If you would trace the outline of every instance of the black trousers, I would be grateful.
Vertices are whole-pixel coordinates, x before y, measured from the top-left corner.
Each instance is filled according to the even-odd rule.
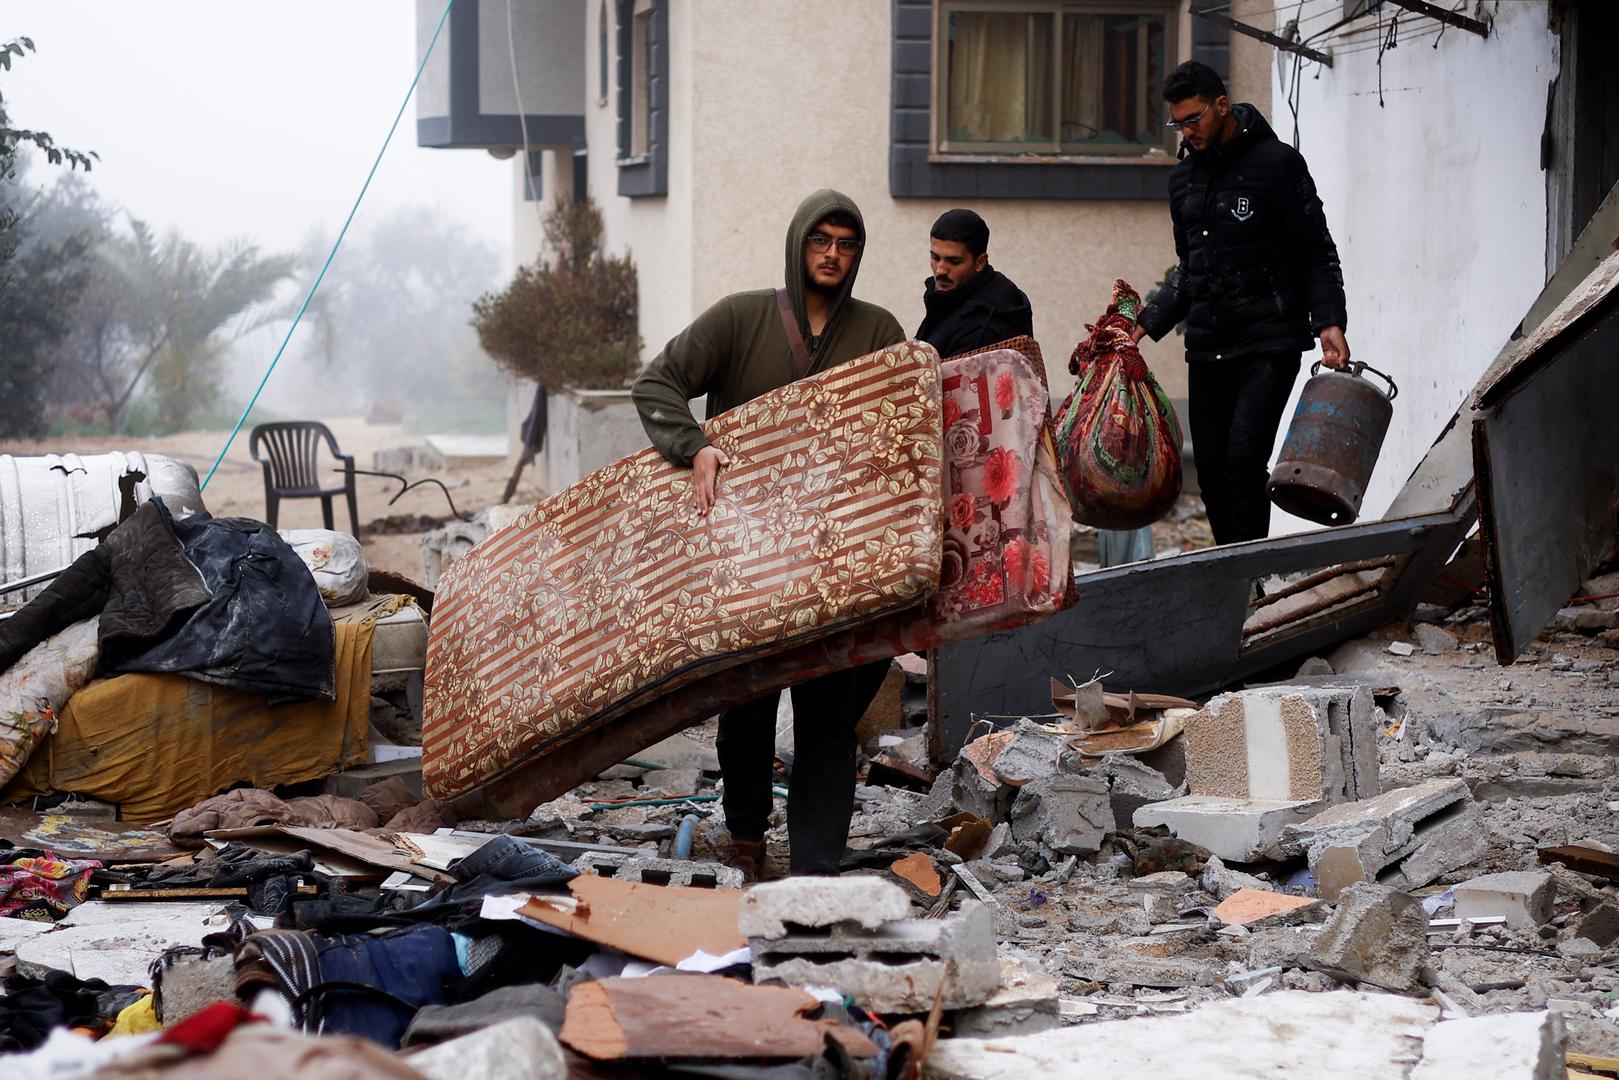
[[[857,751],[856,727],[878,691],[892,663],[886,660],[823,676],[792,688],[795,752],[787,802],[791,874],[836,874],[844,851],[853,810]],[[729,830],[734,839],[753,841],[763,839],[773,806],[772,773],[779,694],[772,694],[721,714],[716,748],[724,783],[723,805]]]
[[[1300,367],[1300,354],[1277,354],[1238,360],[1189,362],[1189,420],[1198,480],[1216,544],[1227,544],[1267,537],[1269,531],[1270,503],[1265,492],[1269,462],[1280,421]]]

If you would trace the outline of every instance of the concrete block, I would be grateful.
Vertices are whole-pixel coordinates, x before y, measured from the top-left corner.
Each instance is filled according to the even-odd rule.
[[[1307,961],[1308,966],[1344,981],[1367,983],[1398,992],[1412,992],[1420,987],[1420,975],[1431,954],[1427,937],[1427,918],[1420,904],[1403,892],[1375,884],[1356,884],[1343,891],[1336,911],[1317,938]]]
[[[1563,1019],[1558,1012],[1543,1011],[1471,1017],[1439,1023],[1428,1031],[1423,1041],[1422,1056],[1410,1074],[1410,1080],[1478,1080],[1482,1077],[1511,1078],[1515,1080],[1561,1080],[1568,1072],[1565,1062],[1567,1039]]]
[[[1007,957],[999,959],[1001,987],[981,1005],[956,1012],[953,1018],[954,1032],[961,1037],[989,1037],[1031,1034],[1060,1026],[1059,986],[1055,977],[1038,965]]]
[[[1031,782],[1019,789],[1011,808],[1011,825],[1014,838],[1022,842],[1038,841],[1045,849],[1060,855],[1083,855],[1098,852],[1105,836],[1115,830],[1108,781],[1094,776],[1051,775]]]
[[[1476,859],[1483,852],[1488,833],[1482,826],[1481,811],[1473,802],[1465,782],[1458,780],[1437,780],[1384,793],[1374,798],[1336,805],[1284,831],[1281,848],[1289,854],[1305,853],[1319,880],[1324,877],[1319,867],[1323,854],[1332,849],[1350,849],[1357,853],[1368,880],[1374,877],[1401,888],[1416,888]],[[1326,877],[1345,882],[1353,871],[1348,855],[1335,854],[1333,869]],[[1393,876],[1384,872],[1399,863]]]
[[[1415,639],[1426,653],[1439,653],[1456,650],[1459,646],[1459,641],[1455,635],[1435,625],[1423,623],[1416,626],[1413,632]]]
[[[575,859],[571,865],[576,869],[599,876],[658,885],[709,888],[742,889],[745,883],[741,870],[718,863],[645,857],[634,857],[601,852],[588,852]]]
[[[1193,794],[1177,799],[1146,805],[1135,812],[1133,822],[1137,827],[1165,826],[1178,838],[1200,846],[1225,860],[1240,862],[1251,862],[1265,857],[1280,842],[1285,827],[1307,820],[1320,810],[1323,804],[1319,799],[1302,801],[1236,799]]]
[[[1321,800],[1329,804],[1371,796],[1379,791],[1375,703],[1365,687],[1284,686],[1256,688],[1215,698],[1187,722],[1186,731],[1189,788],[1192,794],[1268,800]]]
[[[210,1005],[222,1001],[237,1003],[235,962],[232,955],[211,958],[195,957],[181,958],[164,970],[157,990],[155,1004],[158,1015],[167,1028]]]
[[[565,1080],[569,1072],[563,1051],[554,1034],[540,1021],[531,1017],[516,1017],[493,1025],[483,1030],[424,1049],[405,1058],[406,1065],[430,1080],[467,1080],[470,1076],[486,1080]]]
[[[1589,941],[1601,948],[1606,948],[1619,938],[1619,905],[1603,902],[1582,917],[1576,928],[1576,937]]]
[[[1018,845],[1013,836],[1010,824],[1006,822],[999,822],[993,827],[980,857],[991,860],[1007,856],[1015,857],[1018,853]]]
[[[1156,924],[1173,921],[1187,905],[1190,894],[1197,889],[1197,881],[1187,874],[1176,871],[1166,871],[1133,878],[1127,885],[1132,896],[1139,898],[1150,921]]]
[[[1067,744],[1072,735],[1050,732],[1028,719],[1022,719],[1011,731],[1011,738],[993,762],[993,771],[1005,781],[1017,786],[1049,777],[1057,772],[1059,760],[1067,749]]]
[[[1132,755],[1112,754],[1099,759],[1085,759],[1092,763],[1080,771],[1105,778],[1109,784],[1110,802],[1115,822],[1131,822],[1136,810],[1147,804],[1165,801],[1187,793],[1177,785],[1171,784],[1164,775]]]
[[[872,931],[911,916],[911,904],[902,887],[881,877],[859,875],[839,877],[797,877],[757,885],[746,891],[739,909],[738,931],[747,938],[776,939],[787,936],[790,928],[824,928],[853,923]]]
[[[1218,900],[1222,901],[1241,889],[1268,889],[1271,884],[1256,877],[1227,867],[1218,855],[1214,855],[1206,863],[1200,877],[1201,887]]]
[[[1330,1077],[1334,1080],[1382,1080],[1404,1074],[1405,1064],[1420,1055],[1424,1035],[1439,1013],[1433,1006],[1393,995],[1346,992],[1277,991],[1254,997],[1217,1001],[1185,1014],[1083,1024],[1029,1035],[991,1039],[948,1039],[938,1042],[926,1063],[929,1080],[1133,1080],[1194,1075],[1211,1080],[1285,1080]],[[1481,1071],[1472,1078],[1497,1074]]]
[[[831,986],[878,1012],[916,1012],[930,1009],[942,986],[944,1007],[958,1009],[984,1004],[1001,986],[992,915],[984,904],[969,902],[947,919],[898,921],[868,933],[836,926],[822,936],[798,934],[770,939],[750,937],[755,981],[801,986]]]
[[[653,791],[662,792],[671,796],[681,796],[699,793],[701,789],[702,770],[695,768],[680,768],[660,769],[647,772],[643,777],[643,788],[651,798]]]
[[[1486,916],[1505,916],[1509,927],[1517,929],[1533,929],[1545,923],[1552,917],[1555,898],[1555,885],[1549,873],[1538,871],[1514,871],[1485,875],[1454,886],[1455,916],[1462,919]]]
[[[985,821],[997,822],[1005,819],[1018,792],[1016,787],[997,778],[986,776],[969,760],[958,758],[947,772],[941,775],[941,779],[950,778],[950,803],[956,810],[971,813]]]

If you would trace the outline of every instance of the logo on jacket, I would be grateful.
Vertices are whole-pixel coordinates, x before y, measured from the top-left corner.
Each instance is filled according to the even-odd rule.
[[[1244,222],[1250,218],[1253,213],[1251,207],[1249,198],[1245,196],[1239,196],[1232,211],[1232,215],[1234,219],[1240,222]]]

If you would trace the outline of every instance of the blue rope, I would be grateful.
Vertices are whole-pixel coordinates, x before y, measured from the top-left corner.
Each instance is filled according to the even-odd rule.
[[[226,455],[268,382],[343,241],[422,75],[455,1],[447,0],[444,10],[409,88],[355,201],[320,271],[317,275],[274,357],[255,391],[198,490],[204,490]]]

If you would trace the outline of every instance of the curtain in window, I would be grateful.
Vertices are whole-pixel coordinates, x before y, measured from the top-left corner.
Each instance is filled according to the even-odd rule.
[[[962,142],[1055,142],[1052,126],[1051,16],[1003,13],[957,12],[950,15],[948,138]]]
[[[1088,141],[1097,137],[1104,126],[1104,26],[1101,18],[1087,15],[1069,15],[1064,18],[1062,50],[1065,63],[1062,94],[1062,142],[1067,143]]]

